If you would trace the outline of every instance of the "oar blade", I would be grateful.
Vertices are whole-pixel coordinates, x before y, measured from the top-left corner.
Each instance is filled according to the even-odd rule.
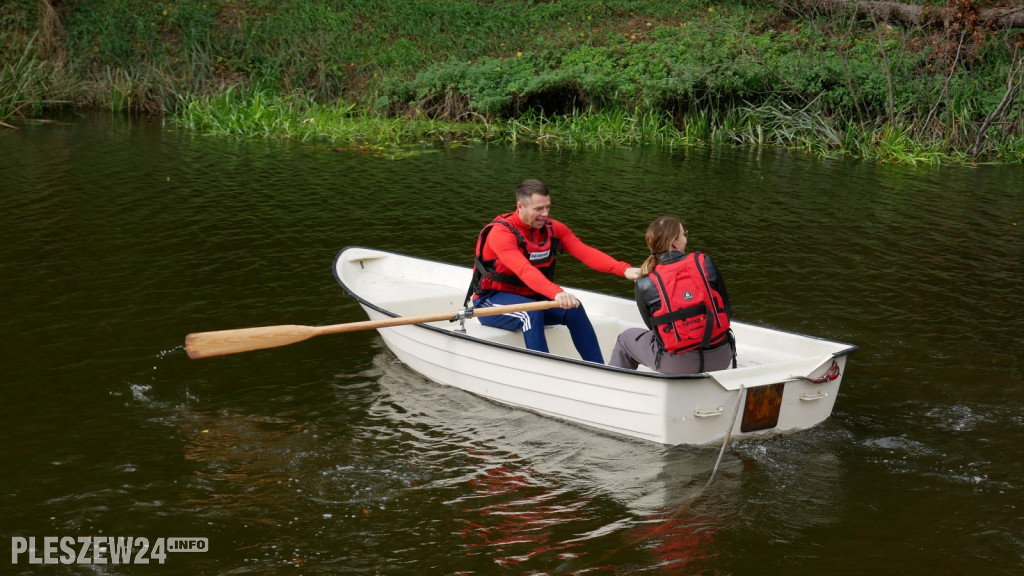
[[[306,340],[318,334],[318,329],[310,326],[296,325],[273,326],[187,334],[185,345],[188,356],[193,359],[210,357],[284,346]]]

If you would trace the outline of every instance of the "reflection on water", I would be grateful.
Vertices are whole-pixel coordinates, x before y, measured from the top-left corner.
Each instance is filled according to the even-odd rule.
[[[392,420],[392,426],[406,431],[411,450],[421,454],[430,452],[429,438],[442,438],[446,450],[460,444],[461,470],[446,469],[447,474],[421,487],[432,492],[446,486],[463,485],[469,488],[444,504],[467,518],[461,536],[466,556],[483,555],[506,569],[539,557],[569,561],[574,570],[605,563],[604,553],[592,560],[594,546],[585,546],[588,540],[618,540],[626,530],[630,550],[649,538],[660,559],[654,563],[668,565],[679,561],[673,558],[691,537],[690,506],[710,476],[718,452],[705,448],[667,447],[611,436],[487,401],[457,389],[432,383],[405,367],[387,351],[374,356],[374,364],[380,371],[379,384],[382,393],[371,411],[375,416]],[[716,485],[718,492],[728,490],[729,478]],[[608,507],[620,510],[609,518]],[[688,557],[702,555],[691,550]]]
[[[686,573],[697,563],[714,558],[717,508],[740,486],[740,460],[726,458],[710,491],[718,503],[707,506],[703,490],[717,458],[717,449],[668,447],[611,436],[492,403],[459,390],[431,383],[402,365],[375,338],[372,362],[359,372],[338,374],[324,384],[329,405],[364,404],[365,420],[347,427],[338,420],[298,418],[286,398],[276,413],[208,406],[205,394],[188,391],[176,399],[155,399],[152,385],[131,384],[132,401],[181,438],[181,458],[190,475],[175,482],[180,511],[205,524],[221,551],[255,570],[316,562],[356,571],[381,563],[396,569],[432,571],[420,559],[436,557],[442,548],[456,566],[501,567],[517,571],[557,565],[562,572],[604,571],[609,564],[634,565],[636,570]],[[396,523],[406,528],[382,541],[379,536]]]
[[[1017,574],[1024,568],[1024,541],[1019,534],[1021,471],[1012,449],[1024,442],[1022,367],[1024,296],[1024,172],[1018,167],[935,168],[821,160],[764,150],[719,149],[566,151],[480,146],[391,159],[290,143],[224,140],[168,131],[157,124],[86,116],[68,124],[34,125],[0,133],[0,271],[2,392],[0,534],[41,537],[50,535],[199,536],[210,538],[210,553],[177,555],[160,570],[169,574],[275,574],[287,569],[329,574],[599,573],[850,574]],[[692,248],[709,252],[726,275],[737,318],[856,344],[832,418],[811,430],[781,437],[733,441],[710,487],[717,449],[670,448],[619,438],[509,408],[427,381],[394,362],[375,333],[349,333],[271,350],[201,361],[188,361],[181,345],[187,332],[277,324],[328,324],[365,319],[360,308],[335,285],[329,266],[342,246],[361,245],[466,265],[480,225],[514,207],[513,186],[527,176],[549,182],[554,214],[595,247],[635,263],[644,258],[643,231],[653,217],[674,212],[687,223]],[[629,285],[566,260],[558,272],[565,284],[629,297]]]
[[[714,449],[680,447],[674,448],[621,438],[487,401],[457,389],[432,383],[404,366],[388,352],[380,352],[373,361],[382,371],[379,382],[383,394],[374,406],[374,416],[393,419],[393,426],[403,430],[421,430],[419,437],[427,433],[442,437],[447,445],[456,439],[472,447],[473,460],[485,466],[491,461],[502,470],[518,461],[528,463],[534,470],[512,475],[527,480],[534,474],[545,479],[569,478],[588,494],[604,494],[641,515],[669,503],[670,498],[685,499],[688,485],[693,484],[690,492],[699,488],[711,472],[717,453]]]

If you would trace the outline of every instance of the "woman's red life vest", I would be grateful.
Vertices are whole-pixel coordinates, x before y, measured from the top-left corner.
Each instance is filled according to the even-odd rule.
[[[539,237],[527,239],[510,221],[513,213],[507,213],[498,216],[480,231],[475,252],[473,278],[467,298],[473,294],[481,294],[490,290],[495,290],[531,296],[537,294],[531,289],[508,268],[497,259],[484,260],[484,248],[488,236],[496,226],[504,226],[516,236],[520,249],[526,258],[550,280],[554,282],[555,256],[559,249],[559,241],[553,230],[553,226],[550,221],[546,222],[541,234],[531,235]]]
[[[696,252],[670,264],[660,264],[649,274],[658,292],[661,303],[660,308],[652,313],[652,326],[664,349],[671,353],[681,353],[696,349],[710,349],[727,341],[730,322],[722,297],[711,285],[707,277],[703,253]]]

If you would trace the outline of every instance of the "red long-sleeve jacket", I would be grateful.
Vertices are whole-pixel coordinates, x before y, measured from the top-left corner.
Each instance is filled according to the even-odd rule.
[[[487,277],[481,278],[481,289],[506,291],[531,296],[538,294],[552,300],[562,289],[546,277],[542,271],[532,264],[520,246],[519,240],[513,232],[504,225],[493,225],[480,252],[479,244],[476,251],[486,261],[495,260],[495,272],[518,277],[526,286],[518,286],[497,282]],[[556,220],[548,218],[552,230],[559,243],[559,247],[596,271],[610,273],[623,277],[630,265],[586,244],[576,236],[568,226]],[[550,241],[546,238],[547,228],[536,229],[528,226],[522,221],[517,211],[500,218],[518,230],[526,241],[528,253],[536,249],[543,250],[545,244],[550,247]]]

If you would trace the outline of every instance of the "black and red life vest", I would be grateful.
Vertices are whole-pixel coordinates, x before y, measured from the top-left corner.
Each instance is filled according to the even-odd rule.
[[[675,262],[668,264],[659,264],[649,275],[658,293],[661,303],[660,308],[652,313],[652,327],[665,350],[671,353],[680,353],[692,350],[713,348],[727,341],[729,337],[730,322],[722,297],[712,286],[708,280],[703,253],[695,252]]]
[[[554,281],[555,259],[560,244],[550,220],[546,222],[539,234],[532,234],[529,240],[511,221],[512,213],[507,213],[498,216],[480,231],[474,257],[474,270],[472,282],[466,300],[473,294],[481,294],[490,290],[509,292],[530,296],[537,295],[508,268],[497,259],[484,259],[484,248],[488,236],[496,226],[504,226],[516,236],[520,250],[533,266],[540,270],[548,280]]]

